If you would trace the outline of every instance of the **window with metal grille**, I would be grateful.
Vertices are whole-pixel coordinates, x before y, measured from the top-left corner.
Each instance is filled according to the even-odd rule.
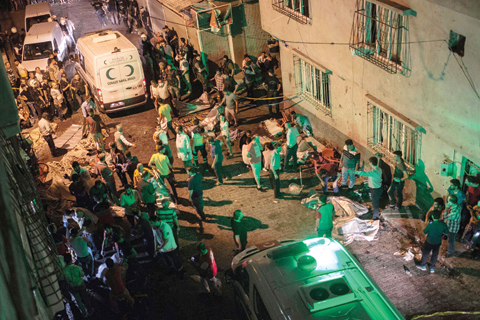
[[[415,11],[391,2],[383,5],[364,0],[357,0],[357,6],[354,14],[354,18],[350,40],[350,47],[355,55],[357,55],[378,66],[390,73],[394,73],[407,71],[408,67],[406,62],[408,47],[405,43],[408,37],[407,20],[407,15],[416,15]]]
[[[294,55],[295,77],[295,81],[296,93],[309,102],[319,111],[323,112],[327,115],[331,115],[330,79],[331,71],[327,69],[328,70],[323,71],[315,67],[298,57]]]
[[[310,11],[309,0],[272,0],[272,5],[275,10],[280,12],[285,15],[301,23],[306,24],[310,21]]]
[[[402,121],[388,112],[378,107],[373,102],[367,102],[368,110],[368,135],[367,142],[368,146],[377,152],[381,152],[386,160],[394,164],[395,157],[393,152],[398,150],[402,151],[403,157],[407,166],[410,170],[414,169],[417,162],[420,157],[421,150],[422,132]]]

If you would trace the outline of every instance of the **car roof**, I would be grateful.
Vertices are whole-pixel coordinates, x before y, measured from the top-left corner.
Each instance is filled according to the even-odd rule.
[[[79,46],[82,48],[83,53],[88,50],[95,56],[109,55],[116,50],[116,48],[123,50],[128,49],[137,49],[128,39],[117,31],[105,30],[106,31],[94,32],[78,39],[77,44]],[[109,39],[101,42],[102,38]]]
[[[51,13],[51,7],[49,3],[47,2],[44,2],[40,3],[28,5],[27,5],[25,9],[25,17],[27,17],[28,18]]]
[[[296,242],[262,251],[249,256],[245,261],[249,274],[256,274],[259,282],[267,285],[256,287],[263,299],[270,299],[271,303],[265,303],[268,310],[286,319],[352,319],[404,319],[401,315],[376,284],[343,246],[335,240],[324,238],[316,238]],[[285,257],[277,254],[282,251],[287,252]],[[318,294],[324,294],[325,290],[328,297],[322,296],[319,299]],[[294,248],[293,251],[282,250],[289,247]],[[299,254],[295,254],[296,248],[300,248]],[[336,290],[340,290],[341,294],[335,294]],[[307,260],[307,264],[300,266]]]
[[[25,44],[42,42],[49,41],[51,40],[50,35],[55,28],[59,26],[57,22],[45,22],[43,23],[39,23],[32,25],[32,26],[27,33],[25,37]]]

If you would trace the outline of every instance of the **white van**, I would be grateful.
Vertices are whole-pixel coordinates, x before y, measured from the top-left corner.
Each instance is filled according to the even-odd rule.
[[[27,5],[25,9],[25,32],[28,32],[33,25],[39,23],[48,22],[48,18],[50,18],[52,14],[51,13],[51,8],[49,2],[44,2],[40,3]]]
[[[83,37],[79,38],[77,42],[76,52],[77,63],[76,70],[89,87],[90,91],[95,99],[95,103],[101,112],[110,113],[126,109],[145,104],[146,100],[146,85],[141,60],[137,49],[127,38],[117,31],[107,30],[103,30],[87,34]]]
[[[26,35],[23,48],[22,63],[25,68],[29,71],[34,71],[36,67],[41,67],[39,68],[46,71],[47,67],[49,54],[53,54],[54,50],[58,50],[58,61],[65,61],[68,56],[68,51],[67,44],[61,29],[57,22],[43,22],[45,23],[34,24]]]
[[[232,262],[232,269],[225,271],[226,282],[233,285],[236,305],[245,311],[244,316],[251,320],[325,320],[329,319],[346,320],[350,319],[395,320],[405,320],[405,319],[357,260],[337,240],[326,238],[314,238],[301,241],[287,240],[280,241],[276,240],[261,243],[247,249],[235,256]]]

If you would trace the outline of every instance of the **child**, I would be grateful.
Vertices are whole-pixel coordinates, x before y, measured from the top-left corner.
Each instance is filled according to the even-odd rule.
[[[465,231],[463,238],[468,244],[469,242],[469,247],[471,246],[470,242],[471,242],[473,236],[477,231],[479,226],[480,218],[480,201],[478,201],[476,205],[472,207],[472,206],[468,205],[467,208],[470,212],[471,216],[469,223],[466,228]]]
[[[422,249],[422,256],[420,264],[415,266],[421,270],[426,271],[426,262],[431,251],[432,252],[432,256],[430,260],[430,273],[434,273],[434,269],[436,264],[439,251],[442,241],[442,235],[449,233],[449,229],[446,223],[439,221],[441,213],[441,210],[434,210],[431,215],[432,221],[426,227],[422,233],[427,234],[427,238]]]

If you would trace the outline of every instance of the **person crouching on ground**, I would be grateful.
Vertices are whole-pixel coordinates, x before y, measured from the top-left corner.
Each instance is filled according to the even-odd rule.
[[[213,253],[212,249],[206,247],[204,243],[200,242],[197,246],[198,254],[192,257],[192,264],[199,273],[201,280],[202,288],[203,293],[211,293],[213,290],[213,294],[217,296],[221,296],[221,281],[216,278],[217,272],[217,267]]]

